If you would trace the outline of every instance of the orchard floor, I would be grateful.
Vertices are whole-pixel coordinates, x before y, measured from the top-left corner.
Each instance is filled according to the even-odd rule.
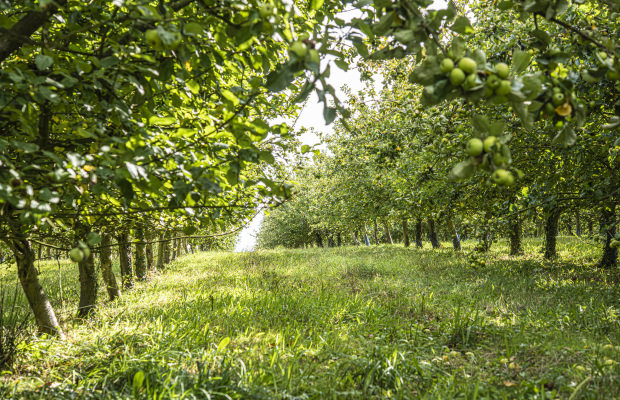
[[[260,251],[253,253],[203,253],[184,256],[171,265],[165,273],[154,275],[114,302],[102,302],[95,317],[84,322],[73,318],[78,292],[75,266],[67,263],[41,263],[41,276],[68,333],[67,341],[33,337],[24,347],[14,372],[5,372],[0,381],[0,398],[38,399],[108,398],[179,399],[418,399],[520,399],[620,399],[620,272],[594,269],[599,250],[577,239],[561,238],[559,262],[542,262],[539,242],[527,240],[525,257],[508,257],[506,243],[498,243],[483,259],[487,265],[471,264],[467,256],[474,243],[466,243],[464,255],[454,255],[446,242],[439,251],[408,249],[398,246],[349,247],[326,249]],[[7,287],[15,273],[12,266],[2,281]]]

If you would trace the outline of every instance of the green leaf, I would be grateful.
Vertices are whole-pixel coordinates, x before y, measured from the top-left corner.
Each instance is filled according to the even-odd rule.
[[[94,246],[100,243],[102,239],[100,235],[98,233],[94,232],[89,232],[86,238],[86,243],[90,246]]]
[[[472,176],[475,171],[475,167],[472,162],[468,160],[469,161],[464,161],[460,162],[454,166],[451,173],[455,178],[460,179],[464,179]]]
[[[231,102],[235,106],[237,106],[240,102],[239,98],[235,95],[229,90],[224,89],[221,93],[222,93],[222,96]]]
[[[54,61],[52,57],[40,54],[35,56],[35,63],[38,69],[42,71],[48,68],[52,65]]]
[[[304,154],[308,152],[309,152],[311,147],[309,145],[305,144],[303,146],[302,144],[301,150],[302,154]]]
[[[570,125],[565,125],[561,131],[553,138],[553,143],[559,145],[563,147],[570,147],[576,142],[577,136],[573,129]]]
[[[324,0],[311,0],[311,5],[310,3],[311,8],[315,10],[319,10],[322,6],[324,2]]]
[[[189,22],[184,25],[183,30],[186,35],[200,35],[204,33],[204,29],[202,25],[195,22]]]
[[[523,51],[519,49],[513,50],[512,65],[512,72],[517,75],[524,71],[528,66],[530,62],[531,56],[528,51]]]
[[[464,16],[458,16],[453,25],[450,28],[452,31],[465,35],[474,33],[474,30],[468,18]]]
[[[325,107],[324,110],[324,116],[325,122],[327,125],[331,124],[334,120],[336,116],[336,109],[331,107]]]
[[[230,339],[229,337],[224,337],[220,342],[217,347],[217,351],[220,352],[224,350],[229,344],[231,340]]]
[[[176,118],[172,117],[165,117],[153,116],[149,118],[149,122],[151,125],[155,125],[166,126],[174,124],[176,122]]]

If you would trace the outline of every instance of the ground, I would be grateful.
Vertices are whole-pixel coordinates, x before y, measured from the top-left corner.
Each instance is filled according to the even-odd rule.
[[[99,398],[200,399],[210,398],[278,399],[357,399],[536,398],[607,399],[620,398],[620,273],[593,268],[599,251],[589,243],[576,238],[560,238],[560,262],[542,262],[539,240],[527,239],[525,257],[508,257],[506,243],[495,244],[489,254],[477,256],[485,263],[471,262],[468,256],[475,243],[465,242],[464,255],[455,255],[446,242],[441,250],[403,248],[399,246],[350,247],[323,249],[261,251],[253,253],[202,253],[185,256],[173,263],[164,274],[155,274],[117,301],[103,302],[94,318],[84,321],[74,318],[77,294],[76,266],[68,263],[41,263],[42,277],[69,335],[66,341],[33,337],[23,349],[14,372],[5,374],[0,382],[0,396],[31,399]],[[12,275],[6,275],[3,282],[9,288]]]

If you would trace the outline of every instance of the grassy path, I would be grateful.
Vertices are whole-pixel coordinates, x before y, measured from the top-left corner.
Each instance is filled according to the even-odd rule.
[[[95,319],[84,323],[71,318],[68,304],[62,317],[71,336],[64,342],[42,339],[29,343],[14,375],[6,374],[0,384],[4,397],[43,399],[87,398],[202,399],[208,398],[279,399],[480,398],[536,398],[607,399],[620,398],[620,294],[618,274],[581,266],[594,261],[594,254],[572,242],[563,244],[562,263],[543,263],[537,258],[509,258],[501,245],[485,258],[485,265],[470,262],[466,256],[456,256],[449,250],[431,251],[388,247],[321,249],[248,253],[204,253],[182,257],[164,274],[154,277],[117,301],[101,306]],[[41,268],[50,288],[57,277],[57,264]],[[73,286],[64,288],[63,302],[74,306]],[[72,265],[64,265],[67,274],[75,273]],[[53,300],[58,303],[59,291],[52,291]]]

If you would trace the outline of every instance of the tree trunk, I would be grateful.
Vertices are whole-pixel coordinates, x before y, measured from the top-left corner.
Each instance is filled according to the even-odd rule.
[[[337,237],[337,246],[340,247],[342,246],[342,236],[340,232],[338,232]]]
[[[389,226],[387,220],[384,220],[383,223],[385,231],[387,241],[389,244],[393,244],[393,241],[390,233]]]
[[[616,233],[616,205],[612,203],[611,205],[603,207],[602,213],[601,218],[602,216],[603,233],[605,237],[603,253],[599,266],[603,268],[617,267],[618,249],[610,246],[611,241],[614,237]]]
[[[94,258],[92,253],[81,261],[78,264],[79,270],[80,292],[80,296],[78,308],[78,317],[86,317],[94,312],[96,305],[98,287],[97,274],[95,268]]]
[[[164,247],[164,255],[163,259],[164,261],[164,265],[170,264],[171,260],[171,233],[166,231],[165,236],[166,241],[162,243]]]
[[[453,250],[456,251],[461,251],[461,239],[459,234],[451,219],[448,219],[449,228],[453,231],[452,244],[453,242]]]
[[[136,226],[135,231],[135,237],[137,241],[135,245],[135,252],[134,254],[135,262],[134,262],[136,278],[140,281],[146,280],[147,267],[146,262],[146,247],[144,241],[144,230],[142,226]]]
[[[377,222],[377,218],[374,218],[373,229],[374,227],[374,236],[375,244],[379,244],[378,235],[378,229]]]
[[[159,271],[163,270],[165,265],[164,262],[165,254],[164,256],[165,250],[165,242],[164,244],[165,237],[165,233],[163,233],[159,235],[159,240],[157,250],[157,262],[156,266]]]
[[[153,271],[155,266],[154,259],[153,240],[155,236],[151,230],[148,230],[145,235],[145,238],[147,242],[146,247],[146,258],[147,270],[149,271]]]
[[[364,243],[366,246],[370,246],[370,242],[367,230],[366,224],[364,221],[363,227],[364,239]]]
[[[419,217],[416,222],[415,237],[416,247],[418,248],[423,248],[422,235],[423,237],[422,221]]]
[[[111,238],[109,234],[103,234],[102,236],[101,249],[99,254],[103,281],[105,283],[107,292],[110,300],[113,300],[120,296],[120,291],[112,268],[111,253]]]
[[[42,248],[43,246],[39,244],[37,250],[37,259],[40,260],[41,260],[42,256]]]
[[[38,273],[34,265],[34,253],[28,241],[22,237],[21,232],[12,231],[12,234],[19,238],[13,239],[3,239],[15,256],[18,276],[27,299],[32,310],[40,333],[44,333],[52,335],[57,335],[64,339],[64,334],[58,322],[54,311],[45,292],[38,279]]]
[[[544,255],[545,259],[552,259],[557,257],[557,248],[556,248],[558,228],[558,224],[561,213],[560,209],[558,207],[554,207],[551,211],[547,218],[547,222],[545,228],[545,251]]]
[[[122,231],[117,237],[119,257],[121,274],[121,281],[124,289],[129,289],[133,287],[133,277],[131,261],[132,260],[131,247],[129,243],[129,235],[127,231]]]
[[[46,247],[46,258],[47,260],[51,260],[52,258],[51,251],[51,247],[47,246],[49,247]]]
[[[593,222],[591,218],[588,221],[588,226],[589,236],[592,236],[593,234]]]
[[[509,230],[510,248],[510,255],[514,256],[523,254],[522,241],[522,226],[521,221],[517,216],[511,221]]]
[[[567,218],[567,232],[569,236],[574,236],[573,230],[572,227],[572,220],[570,215],[568,215]]]
[[[580,216],[580,212],[578,208],[577,208],[575,212],[576,230],[575,228],[576,234],[579,238],[580,237],[582,233],[581,220]]]
[[[409,233],[408,228],[408,222],[406,218],[403,218],[402,222],[403,236],[404,247],[409,247],[410,245]]]
[[[322,248],[323,246],[323,240],[321,234],[318,232],[315,233],[316,239],[316,241],[317,247]]]
[[[435,249],[440,248],[440,244],[435,228],[435,223],[434,219],[430,218],[428,219],[429,229],[429,239],[431,242],[433,248]]]
[[[334,242],[332,233],[328,233],[327,238],[327,242],[329,248],[334,247]]]

